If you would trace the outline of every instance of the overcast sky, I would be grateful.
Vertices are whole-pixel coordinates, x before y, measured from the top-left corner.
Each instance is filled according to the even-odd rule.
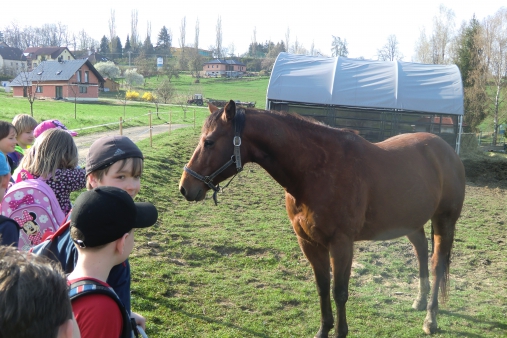
[[[456,12],[456,29],[463,20],[469,21],[474,13],[479,20],[493,14],[502,6],[507,6],[506,0],[400,0],[324,1],[320,0],[302,1],[260,0],[182,1],[124,0],[61,2],[33,0],[25,0],[0,6],[0,30],[14,22],[21,26],[41,26],[46,23],[61,23],[68,26],[70,32],[77,33],[83,29],[94,39],[99,40],[104,35],[109,36],[109,22],[111,10],[115,10],[116,31],[123,44],[130,31],[131,15],[132,10],[138,10],[138,31],[142,42],[146,36],[149,21],[151,25],[151,40],[155,44],[160,30],[164,25],[171,30],[173,37],[173,46],[179,46],[181,20],[186,16],[186,42],[191,45],[194,40],[196,19],[200,22],[199,46],[204,49],[215,44],[217,19],[221,15],[222,27],[222,47],[229,47],[234,44],[235,54],[244,54],[252,41],[255,28],[257,42],[272,41],[276,43],[285,39],[286,31],[290,29],[290,45],[297,39],[308,51],[312,44],[325,55],[331,55],[332,34],[348,41],[349,57],[363,57],[367,59],[376,59],[377,50],[385,44],[389,35],[395,34],[405,61],[412,61],[415,43],[419,37],[421,29],[425,28],[428,37],[432,30],[432,20],[438,13],[440,3]]]

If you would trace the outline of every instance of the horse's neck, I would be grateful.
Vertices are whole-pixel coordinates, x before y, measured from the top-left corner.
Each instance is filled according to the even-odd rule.
[[[301,180],[301,176],[315,164],[312,161],[316,154],[311,154],[314,149],[306,146],[312,143],[311,134],[287,125],[282,119],[267,115],[255,115],[247,120],[245,127],[245,133],[248,145],[250,161],[257,163],[267,171],[282,187],[286,188]]]

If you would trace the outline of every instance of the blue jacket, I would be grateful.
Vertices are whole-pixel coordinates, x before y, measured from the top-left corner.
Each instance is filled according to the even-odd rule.
[[[61,225],[67,229],[62,229],[63,232],[58,231],[57,236],[53,236],[50,244],[47,240],[33,248],[32,252],[36,254],[43,254],[51,258],[51,259],[59,261],[62,267],[63,271],[67,274],[72,272],[77,262],[78,252],[73,242],[70,237],[70,228],[68,224]],[[128,259],[126,261],[113,267],[110,272],[108,277],[107,282],[114,290],[124,305],[130,315],[130,293],[131,275],[129,262]],[[43,247],[49,249],[50,253],[48,254],[42,252]]]
[[[14,245],[17,249],[19,238],[19,231],[20,229],[17,223],[13,220],[7,217],[0,215],[0,245]]]

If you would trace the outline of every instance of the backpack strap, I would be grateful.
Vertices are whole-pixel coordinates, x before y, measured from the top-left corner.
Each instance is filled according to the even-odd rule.
[[[85,296],[91,294],[101,294],[106,295],[113,299],[117,304],[120,309],[122,316],[123,323],[122,332],[119,338],[132,338],[132,329],[130,317],[122,302],[112,288],[103,285],[93,280],[88,279],[84,279],[74,283],[70,284],[68,293],[71,301],[79,297]]]

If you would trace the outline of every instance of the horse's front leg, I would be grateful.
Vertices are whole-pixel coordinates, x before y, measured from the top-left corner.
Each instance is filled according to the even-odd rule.
[[[348,299],[348,286],[350,277],[353,254],[353,240],[342,234],[336,234],[330,245],[329,251],[331,256],[331,263],[333,275],[333,294],[337,310],[337,322],[335,328],[335,336],[339,338],[343,338],[347,336],[348,332],[348,327],[346,317],[346,303]]]
[[[320,301],[321,317],[321,325],[319,330],[315,337],[316,338],[328,338],[328,332],[333,328],[333,316],[330,295],[330,262],[328,249],[316,243],[310,242],[298,236],[298,240],[300,247],[312,266],[314,273]]]

